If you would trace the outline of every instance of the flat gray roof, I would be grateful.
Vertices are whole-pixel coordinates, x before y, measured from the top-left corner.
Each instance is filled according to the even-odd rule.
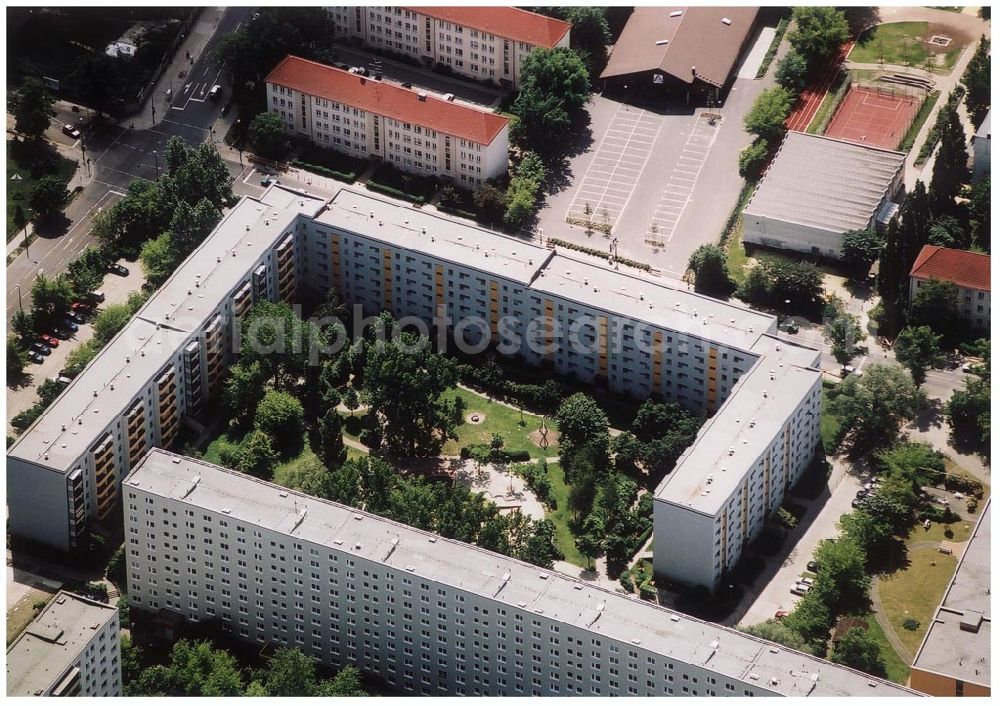
[[[838,233],[867,227],[896,174],[902,167],[905,157],[903,153],[800,132],[788,132],[779,149],[745,209],[745,214],[814,227]]]
[[[975,137],[978,139],[989,139],[991,135],[991,110],[989,110],[984,119],[978,128]]]
[[[467,544],[451,540],[336,503],[322,500],[197,460],[153,448],[122,484],[209,511],[225,512],[231,519],[263,526],[290,536],[357,555],[395,569],[489,598],[514,608],[538,614],[690,664],[708,667],[722,676],[790,696],[885,696],[918,694],[901,686],[773,644],[726,627],[708,623],[547,570]]]
[[[760,358],[739,380],[718,412],[702,426],[695,441],[679,459],[673,471],[666,476],[655,491],[655,498],[713,516],[720,510],[745,477],[747,469],[762,455],[807,393],[821,376],[818,366],[819,351],[765,334],[751,348]]]
[[[990,686],[991,609],[990,536],[990,499],[988,501],[960,560],[953,578],[931,625],[914,660],[913,668],[947,676],[967,682]]]
[[[354,232],[366,237],[399,247],[411,249],[459,265],[494,273],[527,286],[552,254],[550,249],[525,240],[514,238],[467,223],[421,210],[353,189],[342,188],[331,200],[328,208],[316,217],[316,222],[332,227]]]
[[[167,364],[188,335],[202,326],[228,292],[237,286],[251,266],[299,214],[313,217],[326,200],[274,184],[260,199],[245,197],[225,215],[217,227],[140,309],[127,325],[114,337],[9,450],[7,454],[66,474],[116,416],[120,415],[152,377]]]
[[[7,649],[7,696],[29,696],[38,694],[50,688],[57,679],[61,678],[89,641],[118,611],[114,607],[61,590]]]
[[[532,290],[553,295],[588,306],[657,326],[747,351],[761,335],[776,326],[776,317],[758,311],[692,292],[683,283],[651,278],[625,268],[617,270],[560,253],[553,257],[532,284]]]

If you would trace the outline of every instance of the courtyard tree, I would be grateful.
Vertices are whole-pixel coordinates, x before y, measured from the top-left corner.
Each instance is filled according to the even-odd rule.
[[[319,447],[314,449],[322,462],[329,469],[337,468],[347,460],[347,451],[343,437],[343,420],[335,407],[330,407],[317,424]]]
[[[569,454],[576,450],[588,445],[606,454],[610,439],[608,433],[609,422],[606,414],[593,398],[583,393],[575,393],[562,402],[556,414],[556,418],[560,433],[560,445],[561,453]]]
[[[956,283],[932,279],[921,282],[912,299],[908,320],[909,325],[917,327],[925,326],[942,335],[946,343],[951,342],[957,334],[958,326],[958,311],[959,291]]]
[[[897,337],[894,348],[898,362],[909,370],[915,384],[922,385],[926,379],[927,370],[943,365],[945,358],[941,350],[942,337],[934,332],[929,326],[906,327]]]
[[[860,342],[864,340],[864,335],[862,331],[858,317],[850,314],[845,311],[839,311],[833,318],[825,321],[823,330],[824,338],[831,346],[831,354],[840,365],[847,365],[861,350]]]
[[[886,673],[885,664],[878,641],[864,629],[860,627],[852,627],[846,633],[834,646],[831,657],[832,661],[879,677],[884,677]]]
[[[256,409],[254,421],[255,428],[269,435],[274,442],[276,450],[285,458],[295,457],[303,448],[304,412],[301,402],[289,393],[273,390],[268,390]]]
[[[901,425],[915,416],[923,398],[910,376],[901,366],[887,364],[873,364],[861,375],[852,375],[830,392],[830,412],[838,417],[841,423],[837,443],[847,443],[854,454],[859,455],[889,445],[897,439]]]
[[[176,256],[177,250],[174,244],[172,235],[168,230],[158,236],[145,242],[140,251],[140,262],[147,280],[152,285],[157,287],[163,283],[176,268],[177,262]]]
[[[271,436],[267,433],[258,429],[249,433],[240,446],[237,468],[242,472],[268,481],[273,477],[274,471],[279,462],[279,456],[274,447],[274,443]]]
[[[538,91],[541,96],[555,96],[561,99],[568,114],[581,109],[590,98],[590,84],[587,68],[579,54],[573,49],[562,47],[554,49],[537,48],[524,58],[521,68],[521,90]]]
[[[820,543],[813,555],[818,565],[815,591],[835,614],[860,608],[867,604],[871,578],[866,568],[866,556],[863,550],[857,543],[846,537],[841,536],[834,540]]]

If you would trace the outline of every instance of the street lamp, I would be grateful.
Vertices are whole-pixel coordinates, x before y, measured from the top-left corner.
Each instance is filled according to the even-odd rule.
[[[158,180],[159,176],[158,155],[157,150],[153,150],[152,153],[154,157],[154,161],[156,172],[156,177]]]
[[[242,156],[242,137],[240,125],[240,119],[235,120],[236,132],[237,149],[238,149],[241,171],[244,167]]]
[[[152,116],[152,121],[154,127],[156,125],[155,118],[155,106],[152,100],[151,100],[150,104]]]
[[[23,314],[23,308],[21,290],[20,284],[14,284],[17,291],[18,297],[18,304],[21,311]]]

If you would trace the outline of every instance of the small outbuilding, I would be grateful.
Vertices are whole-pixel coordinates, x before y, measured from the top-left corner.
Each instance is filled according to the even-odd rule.
[[[744,210],[744,243],[797,252],[837,260],[842,256],[843,236],[850,231],[878,227],[895,212],[892,202],[903,186],[904,153],[801,132],[788,132]]]

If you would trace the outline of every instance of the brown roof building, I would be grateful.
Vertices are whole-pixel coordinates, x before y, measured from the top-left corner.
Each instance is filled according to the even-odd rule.
[[[954,283],[957,288],[957,311],[960,317],[977,330],[987,330],[990,326],[991,302],[990,255],[986,254],[925,244],[918,255],[910,272],[910,303],[914,298],[922,285],[931,280],[937,280]]]
[[[611,53],[607,67],[601,74],[606,90],[619,90],[628,98],[649,99],[678,98],[686,100],[702,96],[715,96],[728,82],[753,34],[758,12],[758,7],[708,7],[637,7],[630,17]]]

